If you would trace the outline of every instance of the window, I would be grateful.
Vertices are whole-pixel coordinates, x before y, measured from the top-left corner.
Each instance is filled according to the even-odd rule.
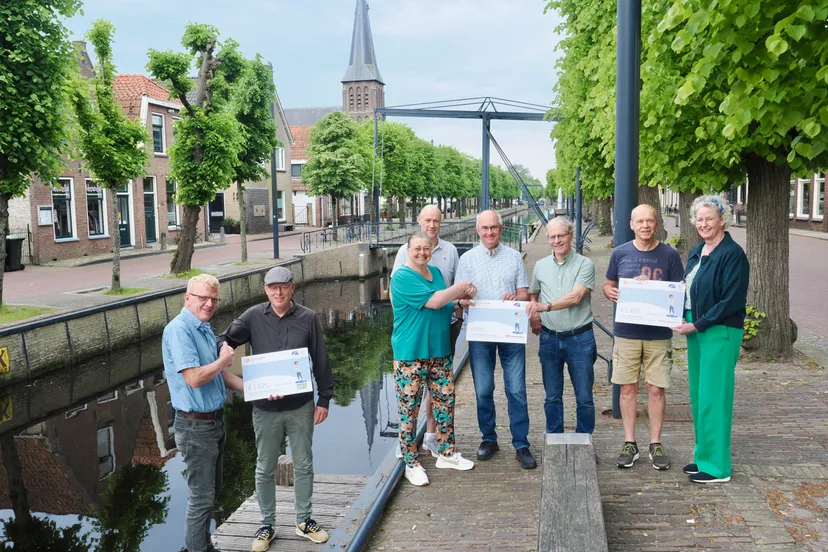
[[[168,227],[178,227],[179,223],[178,208],[175,195],[177,191],[177,187],[174,181],[167,179],[166,186],[166,202],[168,222]]]
[[[282,222],[286,221],[286,218],[284,210],[284,206],[283,191],[277,191],[277,213],[278,221]]]
[[[810,208],[811,196],[810,192],[811,188],[811,183],[810,179],[805,179],[801,178],[797,180],[799,184],[797,195],[797,209],[796,214],[798,218],[809,218],[810,212]]]
[[[125,389],[128,396],[143,389],[144,387],[144,381],[140,379],[140,381],[125,385]]]
[[[54,232],[56,240],[69,239],[75,238],[74,204],[72,191],[73,185],[73,179],[59,179],[57,188],[53,189],[52,194],[54,217]]]
[[[104,479],[115,471],[115,466],[113,428],[108,426],[107,428],[99,429],[97,433],[97,445],[99,464],[99,473],[100,479]]]
[[[301,174],[303,166],[303,164],[299,163],[292,163],[291,166],[291,177],[296,178],[301,178]]]
[[[87,410],[88,406],[87,404],[82,405],[82,406],[72,409],[67,410],[65,413],[65,419],[71,419],[77,416],[79,413]]]
[[[107,217],[105,197],[105,193],[103,189],[90,179],[86,179],[86,185],[88,232],[89,237],[107,236]]]
[[[183,118],[179,117],[172,117],[172,140],[171,144],[174,143],[177,135],[176,126],[175,127],[176,122],[181,120]]]
[[[276,161],[275,170],[280,171],[285,171],[285,151],[283,147],[277,147],[275,151],[275,157]]]
[[[794,213],[795,201],[796,179],[791,179],[789,186],[789,217],[793,217]]]
[[[165,153],[164,142],[164,116],[162,115],[152,113],[152,125],[153,151],[156,153]]]
[[[813,219],[822,221],[824,213],[825,176],[825,173],[821,173],[816,176],[814,183],[814,194]]]
[[[118,396],[118,391],[116,390],[101,396],[99,396],[97,400],[98,404],[102,404],[116,400],[117,400]]]
[[[174,408],[171,402],[167,402],[167,428],[168,436],[173,436],[175,432],[174,427],[175,417],[176,413]]]

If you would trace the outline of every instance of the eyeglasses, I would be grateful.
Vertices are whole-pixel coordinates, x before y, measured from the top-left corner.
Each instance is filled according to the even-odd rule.
[[[549,241],[560,241],[564,240],[568,237],[570,236],[570,232],[565,234],[549,235],[548,236]]]
[[[414,248],[411,248],[410,251],[417,254],[425,252],[429,252],[433,249],[430,247],[418,247]]]
[[[271,284],[267,284],[266,287],[271,291],[277,291],[285,292],[289,290],[292,283],[275,283]]]
[[[481,231],[486,233],[496,231],[501,229],[501,225],[497,225],[493,226],[481,226],[479,227]]]
[[[213,304],[217,305],[220,301],[221,300],[217,297],[213,297],[200,295],[192,293],[189,293],[189,295],[195,297],[199,299],[203,302],[210,302]]]

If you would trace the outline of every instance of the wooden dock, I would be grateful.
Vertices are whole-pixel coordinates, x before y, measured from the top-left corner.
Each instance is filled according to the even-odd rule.
[[[359,495],[367,479],[367,476],[333,475],[317,474],[314,479],[313,508],[313,518],[332,535],[335,529],[339,527],[349,507]],[[246,552],[250,550],[253,537],[260,525],[260,513],[255,494],[245,501],[215,532],[213,538],[215,545],[223,552]],[[277,505],[275,538],[271,546],[272,550],[303,552],[317,552],[321,546],[295,534],[294,487],[276,486]]]

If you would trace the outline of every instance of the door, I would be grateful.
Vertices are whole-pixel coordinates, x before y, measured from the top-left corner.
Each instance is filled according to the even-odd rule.
[[[209,217],[209,229],[210,233],[219,233],[225,217],[224,192],[217,192],[214,200],[210,202],[208,207]]]
[[[131,239],[129,208],[129,198],[128,194],[117,194],[118,210],[118,222],[120,237],[120,243],[122,248],[132,246]]]
[[[154,177],[148,177],[144,179],[144,202],[146,243],[155,243],[157,239],[156,230],[155,199],[155,181]]]

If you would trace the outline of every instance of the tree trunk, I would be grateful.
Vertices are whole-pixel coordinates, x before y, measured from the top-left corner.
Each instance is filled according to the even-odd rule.
[[[757,340],[755,344],[762,354],[778,358],[787,358],[793,354],[794,326],[790,318],[788,204],[791,169],[786,165],[780,166],[754,154],[748,154],[746,158],[751,197],[748,205],[747,254],[750,265],[750,284],[747,302],[768,316],[760,323],[758,335],[750,341]]]
[[[244,194],[245,188],[242,183],[238,183],[237,185],[240,219],[239,223],[240,233],[241,255],[241,262],[245,264],[248,260],[247,238],[246,217],[246,207]],[[274,224],[278,224],[278,216],[273,217]]]
[[[339,225],[339,200],[336,196],[331,196],[331,200],[333,201],[333,226],[335,227]]]
[[[22,477],[22,469],[20,460],[13,435],[8,434],[0,439],[0,446],[2,450],[2,456],[3,464],[7,473],[9,497],[15,516],[15,522],[21,530],[21,534],[27,535],[31,532],[32,520],[27,490]]]
[[[692,203],[699,194],[692,192],[685,192],[683,191],[679,193],[679,208],[680,240],[677,249],[681,256],[682,262],[686,264],[689,250],[701,239],[691,218],[691,211]]]
[[[195,206],[185,205],[183,209],[183,215],[179,235],[178,244],[171,263],[171,274],[178,274],[190,270],[191,266],[198,221],[201,210],[201,206]]]
[[[417,197],[415,196],[411,198],[411,210],[412,216],[411,220],[415,222],[417,218],[419,213],[418,212],[418,204]]]
[[[405,198],[401,196],[397,198],[398,202],[398,217],[400,223],[406,223],[406,205]]]
[[[662,208],[658,188],[644,185],[638,187],[639,193],[639,204],[648,204],[654,208],[656,212],[656,216],[658,224],[658,228],[655,234],[655,239],[662,242],[667,239],[667,232],[664,226],[664,220],[662,214]]]
[[[116,187],[111,187],[108,189],[109,193],[111,210],[113,214],[113,219],[115,223],[115,228],[111,231],[112,237],[113,251],[111,288],[114,293],[121,289],[120,250],[121,245],[120,234],[120,227],[118,215],[118,201]]]
[[[9,229],[9,218],[8,205],[11,198],[5,194],[0,194],[0,309],[3,304],[3,288],[5,260],[7,255],[6,248],[6,239]]]
[[[612,200],[608,198],[598,200],[599,204],[599,236],[607,236],[612,235],[612,224],[611,220],[612,206]]]

